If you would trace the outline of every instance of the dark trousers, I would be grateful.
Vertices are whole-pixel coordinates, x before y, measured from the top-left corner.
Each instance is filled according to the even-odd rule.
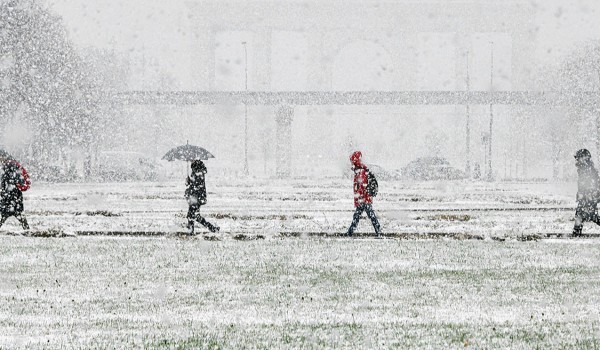
[[[376,233],[378,236],[380,233],[380,225],[376,216],[373,209],[371,204],[362,204],[357,206],[353,216],[352,222],[348,230],[347,235],[351,236],[359,223],[360,217],[363,211],[366,211],[367,216],[369,217],[372,223]]]
[[[596,204],[590,205],[592,204],[579,204],[576,210],[575,217],[575,222],[573,230],[573,234],[581,234],[582,232],[583,224],[587,221],[593,222],[600,225],[600,218],[598,215],[597,206]]]
[[[199,212],[201,205],[197,204],[189,205],[187,217],[188,221],[188,229],[189,227],[193,233],[194,224],[194,220],[198,222],[207,228],[212,232],[217,231],[218,227],[212,224],[202,217]]]
[[[0,227],[4,224],[8,217],[13,216],[20,222],[23,228],[23,229],[27,230],[30,228],[26,219],[22,214],[23,213],[3,213],[1,214],[0,223]]]

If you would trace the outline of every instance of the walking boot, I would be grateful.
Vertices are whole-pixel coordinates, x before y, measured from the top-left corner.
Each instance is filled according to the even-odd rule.
[[[188,222],[186,226],[188,230],[188,235],[193,235],[194,233],[194,221],[192,220],[188,220]]]
[[[22,227],[25,230],[29,230],[30,228],[30,227],[26,219],[27,218],[22,217],[20,221],[21,221]]]
[[[220,227],[212,224],[209,224],[209,228],[208,226],[210,232],[212,233],[216,233],[220,231]]]

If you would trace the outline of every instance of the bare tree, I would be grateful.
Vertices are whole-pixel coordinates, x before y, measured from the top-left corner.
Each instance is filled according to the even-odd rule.
[[[25,120],[34,132],[31,147],[30,161],[42,164],[47,164],[61,154],[65,147],[88,147],[94,140],[94,118],[98,104],[94,88],[94,80],[89,78],[91,72],[87,71],[85,65],[71,44],[60,18],[50,13],[45,7],[35,0],[0,0],[0,63],[0,79],[1,83],[0,103],[3,107],[0,113],[3,124],[18,108],[26,108]]]

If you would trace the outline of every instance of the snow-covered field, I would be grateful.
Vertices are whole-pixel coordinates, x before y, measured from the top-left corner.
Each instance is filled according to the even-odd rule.
[[[348,180],[326,180],[237,180],[209,181],[209,203],[202,211],[223,229],[219,234],[183,237],[175,233],[183,230],[186,207],[180,183],[112,184],[38,184],[26,193],[26,212],[34,233],[59,232],[64,238],[22,237],[14,219],[9,219],[0,238],[0,348],[467,348],[599,348],[600,344],[600,244],[599,238],[523,240],[519,237],[560,231],[568,233],[572,226],[574,184],[383,183],[375,205],[386,234],[412,233],[407,237],[422,237],[428,233],[440,233],[439,239],[347,239],[333,236],[345,231],[352,214],[351,187]],[[464,233],[484,239],[450,239],[441,233]],[[359,225],[360,232],[373,232],[366,219]],[[598,228],[587,225],[584,232],[599,233]],[[128,231],[139,236],[122,236]],[[103,232],[121,236],[97,235]]]

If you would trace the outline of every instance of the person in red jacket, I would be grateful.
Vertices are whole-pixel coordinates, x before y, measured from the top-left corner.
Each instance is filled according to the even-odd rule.
[[[366,211],[367,215],[370,219],[377,235],[380,236],[380,225],[372,207],[372,198],[367,191],[368,177],[367,175],[368,169],[361,161],[362,154],[360,151],[356,151],[351,155],[350,160],[352,164],[352,169],[354,173],[354,202],[355,210],[352,222],[347,232],[346,236],[352,236],[354,231],[359,223],[360,217],[363,211]]]
[[[23,214],[24,207],[23,202],[23,196],[22,191],[26,190],[29,186],[29,182],[27,174],[17,161],[0,156],[0,170],[2,170],[0,177],[0,228],[10,216],[14,216],[21,224],[24,230],[28,230],[29,226],[27,221]]]

